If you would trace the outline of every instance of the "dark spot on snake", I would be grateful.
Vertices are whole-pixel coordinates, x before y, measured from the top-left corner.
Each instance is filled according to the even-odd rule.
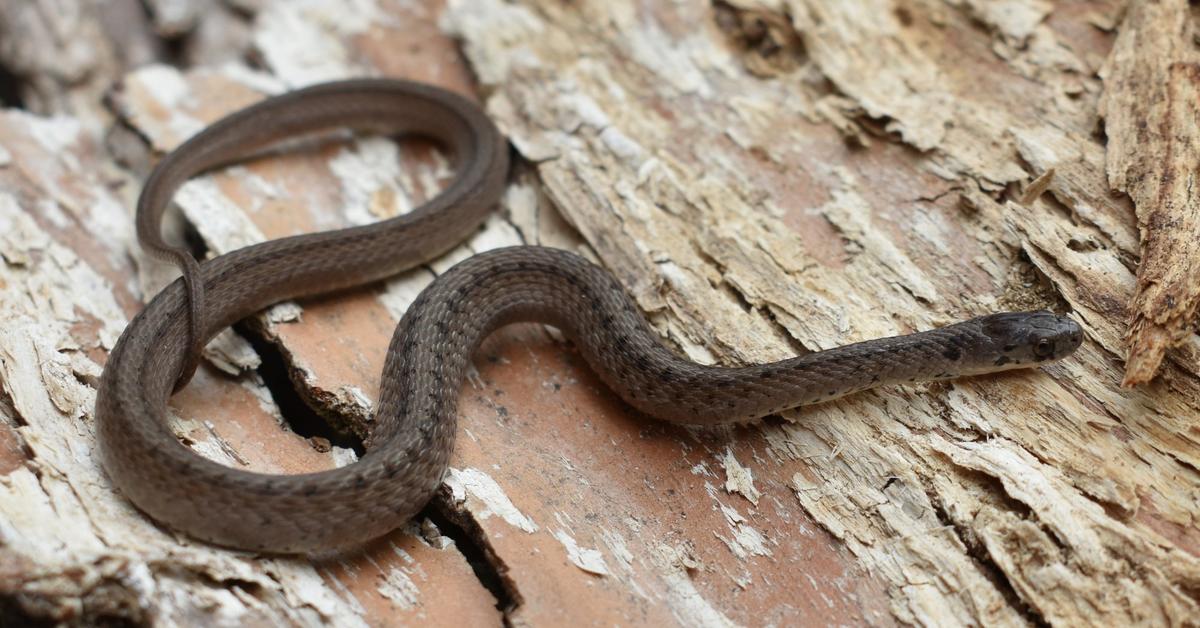
[[[872,376],[871,381],[872,383],[876,383],[880,381],[880,378],[877,374]]]
[[[366,479],[363,475],[358,475],[355,479],[355,487],[358,489],[362,489],[366,487],[367,483]]]
[[[830,390],[829,392],[828,390],[827,396],[832,397],[835,395],[836,391],[834,390]]]
[[[958,360],[961,356],[961,352],[958,347],[952,347],[947,348],[942,355],[946,358],[950,360]]]
[[[1008,351],[1012,351],[1016,348],[1016,344],[1007,344],[1003,346],[1003,351],[1008,352]]]
[[[759,379],[769,379],[773,377],[772,373],[771,373],[767,371],[763,371],[758,374]]]
[[[310,497],[314,496],[317,492],[316,486],[310,485],[305,488],[303,493],[305,497]]]
[[[1012,360],[1007,356],[1001,356],[995,360],[994,365],[997,366],[1002,366],[1009,363]]]

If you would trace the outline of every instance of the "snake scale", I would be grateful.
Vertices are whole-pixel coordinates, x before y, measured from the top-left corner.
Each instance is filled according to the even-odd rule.
[[[399,527],[423,507],[441,481],[454,445],[457,398],[474,350],[490,331],[513,321],[539,321],[561,328],[607,385],[632,406],[657,419],[690,424],[713,424],[746,420],[888,384],[958,377],[1045,363],[1068,355],[1081,343],[1081,328],[1072,320],[1046,312],[992,314],[929,331],[857,343],[773,363],[740,367],[706,366],[683,359],[667,348],[611,273],[570,252],[532,245],[481,252],[453,267],[424,290],[399,322],[387,353],[372,431],[365,454],[356,462],[338,469],[298,475],[270,475],[234,469],[205,459],[183,446],[164,421],[168,397],[193,373],[204,344],[225,327],[276,302],[374,281],[436,258],[478,228],[502,193],[508,172],[508,144],[484,113],[467,99],[438,88],[406,81],[365,79],[322,84],[267,99],[213,123],[162,160],[148,178],[137,206],[138,237],[149,252],[177,263],[185,274],[154,297],[126,328],[105,364],[97,399],[96,416],[102,464],[117,487],[148,516],[199,539],[224,546],[274,553],[323,553],[358,544]],[[176,189],[194,175],[259,154],[289,139],[343,129],[423,136],[436,141],[455,157],[456,177],[444,191],[410,213],[369,225],[266,241],[197,263],[187,250],[165,243],[159,223]]]

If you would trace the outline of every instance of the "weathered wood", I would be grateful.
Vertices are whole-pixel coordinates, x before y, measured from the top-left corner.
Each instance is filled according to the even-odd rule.
[[[7,72],[20,79],[20,95],[26,108],[42,114],[69,114],[76,117],[93,134],[98,134],[111,124],[111,116],[102,103],[103,96],[125,69],[160,57],[161,45],[145,30],[146,20],[137,0],[83,0],[63,3],[52,0],[0,0],[0,52]]]
[[[139,183],[116,167],[89,126],[72,117],[43,118],[11,110],[0,117],[0,307],[0,470],[0,622],[45,619],[90,625],[112,618],[179,625],[217,621],[230,625],[414,623],[432,618],[474,626],[499,622],[494,596],[482,586],[456,545],[426,521],[385,538],[362,553],[330,561],[267,560],[193,543],[163,530],[135,510],[108,483],[92,453],[91,407],[100,366],[128,317],[170,276],[170,269],[145,261],[133,241],[131,208]],[[184,441],[202,454],[239,467],[285,473],[327,468],[353,460],[353,452],[314,445],[286,429],[272,396],[253,370],[234,379],[206,366],[189,388],[172,400],[174,427]],[[148,126],[154,119],[177,135],[165,137],[166,149],[213,117],[190,119],[176,98],[187,99],[164,67],[144,69],[160,108],[141,117]],[[228,335],[209,350],[213,363],[235,373],[256,367],[258,358],[238,336]],[[229,90],[226,111],[261,95],[250,87]],[[281,88],[279,80],[241,69],[231,70],[239,79]],[[115,99],[119,105],[139,96],[128,89]],[[204,190],[205,180],[190,187]]]
[[[169,13],[182,5],[158,0],[156,25],[194,50],[192,70],[155,65],[109,75],[111,112],[128,132],[101,145],[94,124],[9,111],[0,116],[0,537],[0,599],[31,617],[245,623],[460,623],[677,625],[896,624],[1190,624],[1200,615],[1200,449],[1194,423],[1200,403],[1200,348],[1192,336],[1170,353],[1159,380],[1136,390],[1120,389],[1125,323],[1137,284],[1138,228],[1128,199],[1107,193],[1098,72],[1122,23],[1120,2],[813,0],[514,2],[485,0],[415,3],[268,0],[230,12]],[[925,327],[995,309],[1049,307],[1073,313],[1088,335],[1078,356],[1040,371],[878,391],[737,428],[705,431],[666,427],[638,416],[603,389],[570,348],[540,326],[515,326],[487,342],[477,358],[478,375],[461,396],[458,446],[434,518],[336,562],[282,561],[215,549],[159,530],[108,486],[91,453],[91,387],[122,324],[171,274],[137,254],[129,213],[142,169],[120,170],[105,146],[135,165],[169,149],[218,115],[291,86],[359,74],[406,76],[478,95],[524,159],[496,217],[445,260],[370,288],[271,308],[242,331],[275,348],[261,357],[236,333],[209,347],[210,366],[172,404],[175,429],[202,455],[251,468],[293,473],[347,463],[354,453],[281,430],[281,381],[263,387],[262,377],[280,358],[297,390],[332,426],[324,434],[365,435],[387,341],[402,310],[434,275],[477,250],[536,242],[578,250],[614,270],[669,341],[700,362],[749,363]],[[209,255],[269,237],[368,222],[404,211],[437,191],[451,173],[431,146],[358,138],[263,159],[197,179],[176,200]],[[251,69],[200,33],[255,8],[227,46],[250,46],[261,67]],[[457,546],[467,547],[492,592],[472,572]]]
[[[0,469],[0,591],[31,617],[92,624],[110,616],[188,624],[208,615],[233,623],[256,622],[267,624],[420,618],[430,614],[473,622],[495,620],[493,601],[447,538],[402,530],[379,544],[371,554],[325,564],[255,558],[188,542],[158,528],[124,501],[107,481],[93,456],[91,414],[100,364],[142,295],[131,261],[130,194],[135,188],[129,180],[118,197],[107,186],[124,180],[95,173],[104,158],[71,119],[43,119],[10,111],[0,117],[0,142],[12,159],[0,172],[0,287],[0,318],[0,376],[5,392],[0,408]],[[346,452],[319,453],[304,439],[281,429],[279,411],[254,375],[232,381],[204,368],[193,385],[174,399],[176,431],[195,449],[222,462],[265,471],[290,472],[327,468],[347,459]]]
[[[1105,93],[1100,105],[1108,138],[1106,171],[1112,188],[1128,193],[1136,206],[1141,244],[1137,288],[1131,307],[1128,356],[1123,386],[1143,384],[1154,376],[1167,350],[1194,338],[1193,324],[1200,301],[1200,260],[1195,245],[1200,235],[1200,217],[1195,208],[1200,199],[1196,177],[1200,154],[1200,54],[1195,45],[1195,31],[1188,3],[1183,0],[1149,1],[1131,1],[1112,52],[1101,74],[1105,79]]]
[[[751,466],[757,483],[791,483],[806,514],[839,538],[888,588],[892,612],[904,622],[1021,622],[1038,618],[1068,625],[1096,620],[1183,623],[1196,615],[1197,550],[1192,499],[1196,489],[1195,361],[1169,371],[1170,382],[1142,391],[1118,391],[1121,326],[1133,279],[1123,263],[1136,253],[1127,206],[1104,195],[1103,149],[1096,140],[1097,61],[1108,51],[1103,34],[1078,25],[1086,11],[1116,11],[1116,6],[1016,2],[997,12],[984,3],[736,3],[791,20],[799,43],[795,69],[767,82],[740,58],[762,50],[736,48],[753,37],[736,31],[723,42],[708,7],[698,2],[646,7],[607,3],[519,5],[451,2],[450,18],[484,83],[495,88],[490,107],[524,155],[537,161],[546,190],[607,265],[618,271],[671,338],[692,354],[741,363],[790,354],[789,339],[809,349],[924,327],[964,314],[1006,306],[1066,306],[1078,313],[1091,338],[1078,358],[1040,372],[872,394],[788,415],[795,423],[760,427],[775,457]],[[1033,181],[1054,168],[1047,195],[1024,207],[1008,201],[1008,189]],[[842,143],[847,118],[862,126],[870,146],[855,151]]]

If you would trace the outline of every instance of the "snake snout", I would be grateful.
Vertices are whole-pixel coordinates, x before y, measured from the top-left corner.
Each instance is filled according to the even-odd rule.
[[[1057,357],[1064,357],[1071,354],[1082,344],[1083,336],[1083,331],[1081,326],[1074,320],[1066,317],[1058,316],[1061,326],[1056,348]]]

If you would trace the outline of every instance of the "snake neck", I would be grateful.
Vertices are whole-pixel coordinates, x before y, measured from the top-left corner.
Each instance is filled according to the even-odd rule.
[[[776,362],[744,367],[731,367],[699,365],[674,355],[657,338],[639,339],[638,346],[649,375],[621,373],[613,374],[627,379],[614,388],[630,403],[644,412],[659,419],[688,424],[712,425],[727,423],[742,423],[802,406],[829,401],[880,386],[950,379],[960,375],[963,349],[974,334],[971,330],[948,327],[919,333],[852,344]]]

